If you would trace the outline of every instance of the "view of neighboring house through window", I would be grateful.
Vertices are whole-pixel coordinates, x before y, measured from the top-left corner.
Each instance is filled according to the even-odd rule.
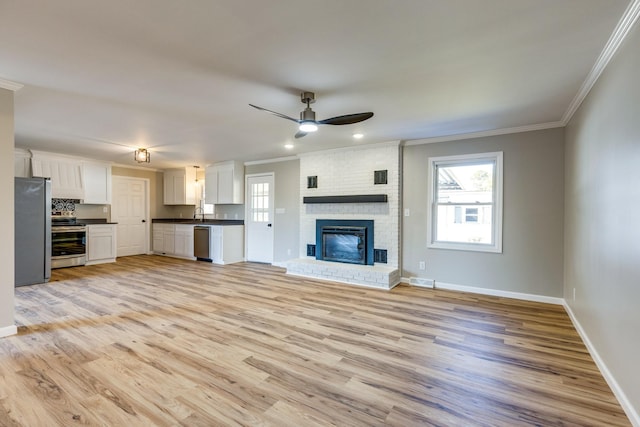
[[[429,163],[430,172],[429,176],[430,182],[429,188],[430,214],[428,246],[434,248],[469,250],[495,252],[501,252],[502,196],[502,152],[430,158]]]

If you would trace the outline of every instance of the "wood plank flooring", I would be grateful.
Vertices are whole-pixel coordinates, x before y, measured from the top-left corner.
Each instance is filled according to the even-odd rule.
[[[5,426],[213,426],[228,425],[311,426],[319,425],[360,426],[626,426],[631,425],[595,365],[562,307],[558,306],[401,285],[389,292],[285,276],[281,268],[249,263],[222,266],[155,256],[119,257],[118,263],[56,270],[50,283],[15,289],[19,335],[0,339],[0,425]]]

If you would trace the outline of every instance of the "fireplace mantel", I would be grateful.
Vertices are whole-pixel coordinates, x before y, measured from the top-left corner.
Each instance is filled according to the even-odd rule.
[[[365,195],[347,195],[325,196],[311,196],[303,197],[303,203],[307,204],[336,203],[387,203],[388,199],[387,194],[367,194]]]

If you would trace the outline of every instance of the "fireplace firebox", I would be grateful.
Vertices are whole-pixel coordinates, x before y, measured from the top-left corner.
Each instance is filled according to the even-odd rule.
[[[337,226],[333,227],[322,227],[322,246],[323,252],[322,256],[325,261],[331,261],[358,264],[366,264],[366,227],[344,227]]]
[[[346,263],[368,265],[373,265],[374,261],[373,250],[373,221],[369,220],[316,220],[316,259],[321,260]]]

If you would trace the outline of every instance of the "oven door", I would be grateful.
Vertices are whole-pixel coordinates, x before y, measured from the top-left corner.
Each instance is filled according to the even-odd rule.
[[[52,268],[57,268],[82,265],[86,264],[86,227],[82,226],[52,226],[52,237],[51,241],[52,253],[51,260]]]

